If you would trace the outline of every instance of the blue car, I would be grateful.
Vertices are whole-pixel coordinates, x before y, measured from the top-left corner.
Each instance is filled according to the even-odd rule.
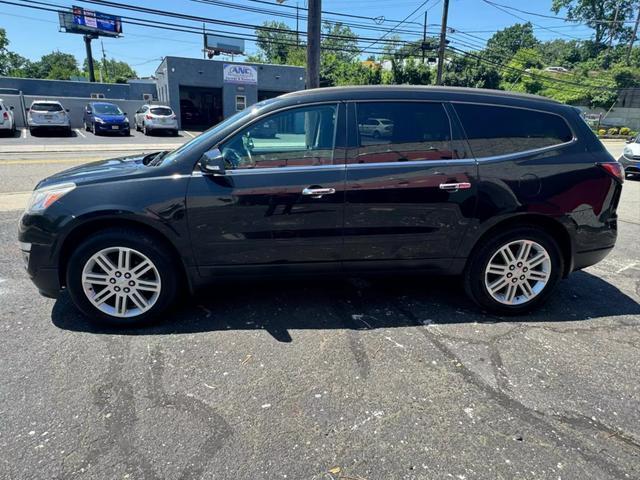
[[[115,104],[104,102],[92,102],[87,104],[84,110],[83,122],[85,130],[93,132],[96,135],[103,133],[117,133],[126,136],[130,136],[130,127],[129,120],[125,113]]]

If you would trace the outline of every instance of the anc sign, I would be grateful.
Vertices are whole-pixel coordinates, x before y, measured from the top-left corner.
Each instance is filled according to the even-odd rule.
[[[258,80],[258,72],[256,67],[247,65],[229,64],[224,64],[224,82],[230,83],[249,84],[257,84]]]

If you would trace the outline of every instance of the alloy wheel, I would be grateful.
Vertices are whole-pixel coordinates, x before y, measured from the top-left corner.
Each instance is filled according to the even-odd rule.
[[[87,298],[95,308],[108,315],[121,318],[133,318],[141,315],[153,307],[159,298],[162,286],[160,275],[157,268],[148,257],[136,250],[125,247],[111,247],[99,251],[90,257],[83,268],[82,277],[82,284],[84,292]]]
[[[551,259],[549,254],[543,246],[531,240],[517,240],[509,243],[499,248],[489,261],[485,269],[485,286],[490,296],[498,302],[504,305],[521,305],[532,300],[542,292],[549,281],[551,273]]]

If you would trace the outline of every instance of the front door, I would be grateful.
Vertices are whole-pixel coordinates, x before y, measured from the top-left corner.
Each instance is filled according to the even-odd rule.
[[[210,274],[227,267],[249,266],[264,270],[281,268],[296,269],[315,264],[317,268],[337,269],[341,254],[344,199],[345,164],[343,150],[335,148],[338,125],[345,129],[345,123],[337,120],[344,115],[337,104],[323,104],[289,109],[262,117],[218,146],[225,159],[227,170],[225,176],[213,176],[196,173],[190,183],[188,195],[188,214],[194,252],[202,271]]]
[[[344,259],[348,268],[374,268],[404,261],[411,265],[420,266],[441,265],[440,259],[454,258],[461,241],[475,214],[477,183],[477,163],[467,152],[456,125],[451,121],[447,106],[438,102],[400,101],[380,101],[351,104],[356,119],[351,128],[355,141],[348,156],[345,214],[345,242]],[[365,127],[370,119],[384,119],[385,132],[374,135]]]

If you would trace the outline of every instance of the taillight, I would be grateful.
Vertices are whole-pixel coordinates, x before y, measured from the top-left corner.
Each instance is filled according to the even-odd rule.
[[[7,120],[9,119],[9,115],[8,112],[4,111],[6,112],[3,112],[3,117],[6,121]]]
[[[154,118],[150,115],[146,115],[146,119],[148,120],[152,120]]]
[[[597,163],[597,165],[605,170],[609,174],[615,178],[623,184],[625,177],[624,170],[621,164],[617,162],[607,162],[605,163]]]

